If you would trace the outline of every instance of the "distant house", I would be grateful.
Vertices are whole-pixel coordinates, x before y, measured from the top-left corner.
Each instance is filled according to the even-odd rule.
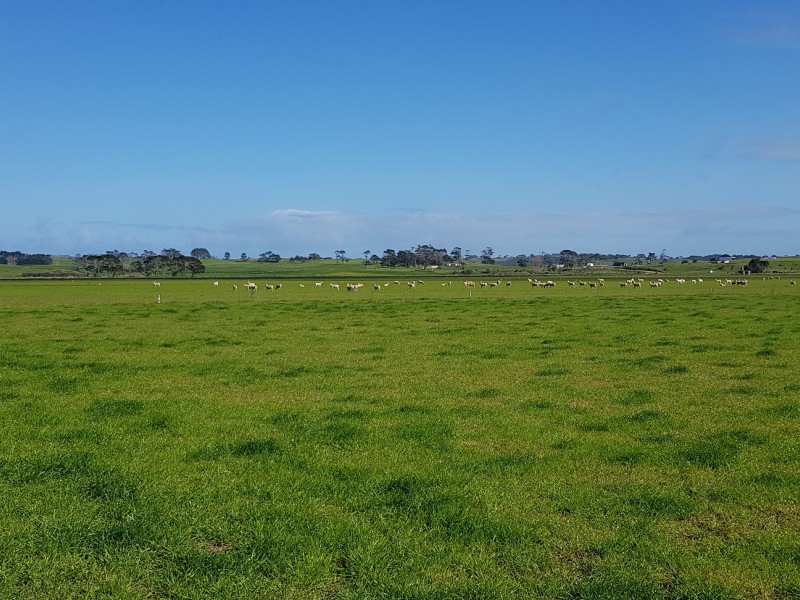
[[[628,262],[616,261],[612,263],[613,268],[614,267],[626,267],[628,266]]]
[[[725,264],[729,264],[733,259],[734,261],[734,257],[729,255],[723,255],[718,258],[718,262]]]

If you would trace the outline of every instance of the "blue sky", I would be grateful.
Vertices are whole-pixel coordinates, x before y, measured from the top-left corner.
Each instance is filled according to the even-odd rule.
[[[557,251],[642,253],[667,251],[672,256],[715,253],[799,254],[800,248],[800,5],[797,1],[679,0],[576,1],[295,0],[244,2],[80,0],[76,2],[4,1],[0,31],[0,249],[58,253],[207,248],[215,255],[272,252],[287,256],[346,251],[351,257],[426,244],[475,252],[490,245],[498,256]]]

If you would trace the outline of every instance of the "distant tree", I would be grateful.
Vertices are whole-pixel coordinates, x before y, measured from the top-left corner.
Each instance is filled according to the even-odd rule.
[[[657,258],[655,253],[653,252],[649,252],[647,256],[647,264],[652,264],[650,263],[656,260],[656,258]]]
[[[156,254],[154,251],[150,250],[143,250],[141,256],[145,257],[152,256],[156,256]]]
[[[174,258],[182,256],[182,254],[179,250],[172,248],[162,249],[161,255],[170,258]]]
[[[243,252],[242,254],[241,252],[240,260],[243,262],[248,260],[247,254]]]
[[[492,248],[487,246],[481,253],[481,264],[494,264],[495,262],[493,258],[494,252]]]
[[[310,253],[308,256],[308,260],[321,260],[322,257],[317,253]]]
[[[85,270],[94,276],[107,275],[114,276],[123,272],[123,266],[120,258],[109,253],[100,255],[88,255],[81,257],[77,262],[78,269]]]
[[[460,262],[462,259],[462,249],[459,247],[453,247],[450,254],[454,262]]]
[[[163,271],[167,263],[168,259],[165,257],[153,253],[142,258],[142,271],[148,276],[160,275]]]
[[[340,261],[344,262],[346,260],[346,251],[344,250],[336,250],[335,253],[337,260],[337,262]]]
[[[429,244],[423,244],[417,246],[414,250],[416,264],[424,267],[433,266],[438,266],[450,261],[451,259],[447,253],[446,249],[435,248],[435,247]]]
[[[263,252],[259,256],[258,262],[264,262],[275,263],[279,262],[281,258],[280,255],[271,251]]]
[[[528,257],[520,257],[517,261],[517,266],[523,268],[529,265],[529,261]]]
[[[184,263],[186,268],[193,277],[204,272],[205,271],[205,267],[202,263],[199,258],[195,257],[180,257]]]
[[[561,251],[559,258],[560,263],[564,265],[566,269],[567,268],[572,268],[578,265],[578,253],[572,250],[566,249]]]
[[[366,267],[369,263],[369,257],[371,253],[371,251],[370,250],[366,250],[363,252],[364,258],[364,264]]]
[[[404,267],[410,267],[414,265],[416,261],[416,257],[414,253],[410,251],[406,250],[402,250],[397,253],[397,265]]]
[[[381,257],[375,254],[373,254],[369,257],[369,261],[373,263],[377,263],[381,261]]]
[[[749,273],[762,273],[766,272],[769,265],[769,261],[753,257],[743,269],[751,272]]]
[[[382,266],[389,267],[395,267],[397,264],[397,257],[396,252],[392,249],[385,249],[383,256],[380,260]]]
[[[224,254],[224,260],[230,260],[231,255],[230,252],[226,251]]]
[[[0,251],[0,264],[5,263],[9,265],[48,265],[52,263],[52,256],[45,254],[29,254],[18,251]]]
[[[194,248],[190,253],[191,257],[201,260],[207,259],[211,259],[212,257],[209,251],[205,248]]]

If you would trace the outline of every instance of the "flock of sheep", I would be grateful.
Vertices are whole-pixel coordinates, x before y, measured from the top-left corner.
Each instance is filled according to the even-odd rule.
[[[646,281],[642,278],[637,277],[618,282],[619,286],[623,288],[629,287],[640,288],[646,283],[655,289],[672,281],[676,284],[682,285],[688,282],[696,285],[705,283],[702,277],[688,280],[684,278],[667,279],[661,278]],[[495,288],[503,284],[511,287],[512,281],[498,279],[494,280],[476,282],[471,280],[465,280],[461,282],[466,288]],[[605,286],[605,278],[598,278],[594,281],[582,280],[565,280],[568,287],[582,287],[595,288]],[[745,278],[733,279],[725,279],[715,278],[714,284],[724,287],[729,285],[736,286],[747,286],[749,280]],[[556,282],[551,280],[541,281],[537,279],[528,278],[527,282],[533,287],[551,288],[556,286]],[[364,283],[346,283],[343,288],[349,292],[355,292],[364,287]],[[262,288],[267,291],[274,291],[282,289],[283,283],[265,283]],[[258,292],[259,285],[249,280],[241,286],[251,292]],[[419,280],[405,281],[408,288],[415,288],[419,285],[425,285],[425,281]],[[379,291],[383,288],[390,286],[390,282],[373,284],[373,290]],[[335,291],[339,291],[342,286],[338,283],[328,283],[329,287]],[[323,280],[312,283],[315,288],[322,288],[324,284]],[[236,283],[230,283],[232,291],[237,291],[240,286]],[[451,286],[453,281],[441,282],[440,286]],[[221,283],[217,280],[213,280],[213,287],[219,287]],[[161,282],[153,281],[153,287],[161,287]],[[790,280],[789,285],[796,286],[796,280]],[[394,280],[394,285],[402,285],[400,280]],[[306,288],[305,283],[299,283],[299,288]]]

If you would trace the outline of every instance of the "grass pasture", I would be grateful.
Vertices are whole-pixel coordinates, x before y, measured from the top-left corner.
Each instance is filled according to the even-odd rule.
[[[357,293],[314,287],[312,280],[286,282],[278,292],[231,290],[231,282],[163,280],[160,288],[142,280],[0,281],[0,420],[0,596],[13,598],[531,598],[800,598],[800,290],[785,279],[755,279],[746,287],[670,283],[660,288],[623,289],[610,280],[604,288],[531,288],[524,280],[489,290],[432,280],[413,288],[373,278]]]

